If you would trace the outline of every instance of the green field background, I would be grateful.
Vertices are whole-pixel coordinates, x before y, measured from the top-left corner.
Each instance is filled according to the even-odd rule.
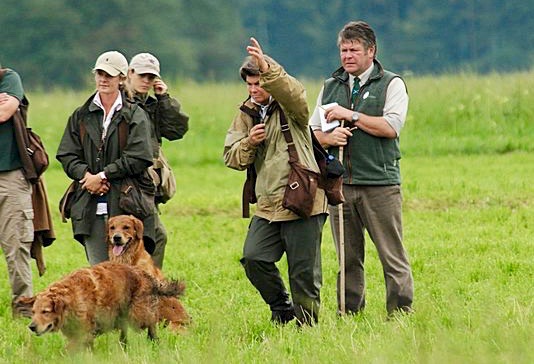
[[[339,318],[336,314],[335,283],[337,271],[337,262],[328,222],[323,233],[323,283],[320,325],[299,330],[292,324],[282,327],[271,326],[269,309],[248,281],[239,263],[248,220],[241,218],[241,188],[246,174],[225,168],[221,159],[226,131],[241,101],[247,97],[244,84],[219,84],[171,83],[170,94],[179,98],[190,117],[190,129],[183,140],[164,143],[164,149],[176,173],[178,194],[160,209],[169,237],[164,265],[164,274],[186,280],[187,290],[183,301],[194,320],[186,335],[176,335],[161,327],[159,344],[150,344],[145,333],[129,332],[130,346],[125,352],[119,348],[117,332],[98,337],[93,352],[70,355],[64,352],[65,341],[59,332],[36,338],[27,328],[28,319],[11,319],[10,291],[4,262],[0,268],[0,363],[120,362],[134,363],[534,363],[534,295],[533,291],[534,253],[534,73],[476,75],[469,74],[406,79],[410,98],[408,117],[401,135],[405,244],[411,260],[415,282],[415,315],[386,321],[384,283],[380,264],[371,240],[367,245],[367,306],[363,316]],[[30,101],[30,124],[42,137],[53,161],[45,176],[58,240],[44,251],[48,271],[40,278],[34,265],[34,284],[36,293],[72,270],[87,265],[82,247],[72,239],[70,224],[61,223],[57,209],[58,201],[69,182],[54,156],[68,116],[91,94],[62,90],[27,91]],[[322,83],[305,80],[311,109]],[[286,271],[286,262],[281,260],[281,271]]]

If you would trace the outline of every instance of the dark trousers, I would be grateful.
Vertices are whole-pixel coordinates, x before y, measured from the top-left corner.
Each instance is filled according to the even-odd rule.
[[[84,238],[84,244],[87,260],[91,266],[109,260],[108,251],[107,227],[108,214],[104,215],[97,215],[92,226],[90,235]]]
[[[163,267],[163,263],[166,245],[167,245],[167,233],[159,215],[159,212],[156,210],[154,218],[155,218],[155,235],[156,233],[155,240],[156,238],[155,244],[155,248],[151,255],[154,262],[157,267],[161,269]]]
[[[244,246],[242,262],[248,278],[258,291],[264,300],[270,307],[272,311],[287,310],[294,306],[296,318],[302,323],[312,323],[317,321],[320,304],[320,290],[322,283],[321,254],[321,245],[322,229],[326,219],[325,213],[305,219],[279,222],[270,222],[265,219],[254,216],[251,221]],[[289,283],[292,301],[290,298],[276,264],[281,258],[285,251],[287,259]]]
[[[344,222],[345,282],[345,293],[346,311],[353,313],[360,311],[365,307],[365,278],[364,271],[365,249],[365,230],[367,230],[377,250],[382,265],[386,288],[386,308],[389,315],[396,310],[410,311],[413,299],[413,281],[411,269],[406,252],[402,243],[402,199],[400,186],[366,186],[344,185],[343,190],[346,201],[343,205]],[[338,254],[340,245],[339,238],[339,212],[337,207],[330,207],[331,225]],[[339,278],[338,273],[338,304],[340,295]]]

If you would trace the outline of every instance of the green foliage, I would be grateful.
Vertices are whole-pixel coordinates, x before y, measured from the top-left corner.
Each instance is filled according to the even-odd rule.
[[[10,292],[5,264],[0,267],[0,363],[118,363],[355,363],[529,363],[534,361],[531,345],[534,331],[532,237],[534,214],[534,169],[532,110],[532,73],[512,75],[493,74],[484,78],[468,74],[432,78],[407,78],[410,95],[409,119],[402,133],[405,242],[411,259],[415,281],[415,315],[386,321],[383,274],[373,245],[369,240],[366,253],[367,305],[364,315],[340,318],[336,315],[335,287],[337,262],[329,225],[324,228],[322,252],[323,274],[321,321],[318,327],[299,330],[292,324],[279,328],[269,324],[269,310],[246,278],[239,260],[249,220],[240,218],[241,189],[245,174],[224,168],[221,155],[226,131],[247,91],[243,84],[219,84],[171,83],[171,95],[177,95],[191,117],[190,130],[183,140],[163,145],[175,171],[179,189],[176,197],[162,208],[162,218],[170,236],[163,270],[168,276],[186,279],[187,289],[184,304],[192,315],[194,323],[185,335],[174,335],[164,328],[159,329],[160,343],[151,345],[143,333],[129,332],[130,345],[127,351],[120,350],[117,332],[98,337],[93,353],[65,354],[63,336],[53,333],[36,338],[27,328],[28,319],[12,320],[10,310]],[[54,159],[45,176],[58,240],[44,250],[48,270],[43,277],[34,276],[35,292],[39,291],[68,272],[87,264],[82,247],[72,239],[70,224],[61,224],[57,211],[57,203],[68,182],[58,163]],[[30,123],[43,137],[52,157],[69,114],[86,99],[89,92],[31,92]],[[321,82],[307,82],[309,104],[313,106]],[[280,263],[284,277],[288,266],[283,259]]]
[[[236,70],[245,54],[244,49],[250,36],[256,36],[268,53],[276,57],[292,74],[317,79],[329,75],[340,64],[336,42],[338,31],[347,21],[363,19],[375,29],[378,41],[379,57],[387,68],[401,73],[434,74],[462,70],[473,70],[479,72],[529,70],[532,66],[534,52],[529,45],[534,44],[534,20],[530,15],[534,0],[509,0],[504,3],[498,0],[469,1],[445,0],[438,3],[421,0],[395,2],[380,0],[283,1],[154,0],[149,2],[118,0],[81,1],[77,0],[3,0],[0,15],[2,27],[1,63],[19,71],[28,86],[49,88],[62,87],[81,89],[87,87],[92,66],[100,53],[114,49],[122,52],[129,58],[139,52],[152,52],[160,59],[164,77],[206,81],[237,80]]]

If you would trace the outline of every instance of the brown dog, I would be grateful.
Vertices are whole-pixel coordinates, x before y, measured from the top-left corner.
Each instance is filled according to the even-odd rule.
[[[67,348],[71,350],[85,347],[91,348],[96,335],[115,329],[120,330],[120,341],[122,345],[126,344],[127,329],[129,325],[139,329],[147,329],[149,339],[156,340],[157,306],[160,299],[180,295],[183,288],[179,282],[158,281],[142,270],[136,267],[109,262],[104,262],[89,268],[83,268],[75,271],[54,283],[34,297],[20,297],[18,304],[32,307],[32,321],[29,327],[37,336],[50,332],[61,331],[68,339]]]
[[[164,279],[162,272],[154,263],[150,255],[145,249],[143,239],[143,225],[142,221],[131,215],[121,215],[112,217],[108,221],[108,252],[110,261],[118,263],[128,264],[138,267],[157,279],[160,280]],[[164,297],[159,301],[157,313],[159,320],[168,325],[173,330],[178,331],[182,331],[189,322],[190,324],[190,318],[179,299],[175,297]]]

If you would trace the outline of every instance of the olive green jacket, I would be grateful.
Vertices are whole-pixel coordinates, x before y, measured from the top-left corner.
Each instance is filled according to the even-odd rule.
[[[169,96],[167,93],[162,95],[156,95],[156,97],[148,96],[144,98],[139,95],[134,96],[134,101],[140,105],[149,117],[151,128],[151,137],[153,144],[153,155],[155,159],[158,158],[159,146],[162,142],[162,137],[172,141],[182,139],[188,130],[188,126],[189,116],[181,110],[181,105],[177,99]]]
[[[68,177],[77,181],[83,178],[87,170],[93,174],[104,171],[111,186],[110,190],[107,194],[108,212],[109,217],[125,213],[119,207],[120,186],[124,177],[131,176],[141,176],[152,163],[152,152],[150,138],[150,125],[146,113],[135,104],[129,103],[123,94],[123,107],[114,114],[107,131],[107,135],[103,145],[101,140],[103,129],[103,110],[93,103],[94,94],[82,106],[76,109],[69,119],[60,142],[56,156]],[[89,235],[91,227],[95,219],[98,197],[78,188],[75,193],[74,201],[71,211],[71,220],[75,238],[82,243],[85,235]],[[128,125],[128,133],[127,142],[122,152],[119,143],[118,124],[125,121]],[[153,218],[148,217],[144,222],[145,236],[153,240],[154,236]],[[81,141],[81,122],[84,126],[85,132]],[[102,152],[98,152],[102,145]]]
[[[257,200],[256,216],[272,221],[285,221],[299,219],[298,215],[282,207],[282,202],[290,170],[288,149],[280,125],[280,109],[276,108],[273,113],[264,120],[267,139],[258,146],[251,145],[248,136],[254,122],[251,116],[240,110],[236,115],[226,135],[224,151],[224,160],[227,167],[238,170],[244,170],[254,162],[257,175],[257,180],[255,188]],[[298,154],[300,163],[313,170],[320,172],[314,157],[308,119],[309,114],[305,89],[300,82],[288,74],[280,65],[270,58],[266,56],[270,69],[260,75],[260,86],[269,93],[278,102],[285,113]],[[327,203],[323,189],[317,188],[312,215],[316,215],[327,211]],[[249,100],[244,103],[246,107],[259,109],[260,108]]]

